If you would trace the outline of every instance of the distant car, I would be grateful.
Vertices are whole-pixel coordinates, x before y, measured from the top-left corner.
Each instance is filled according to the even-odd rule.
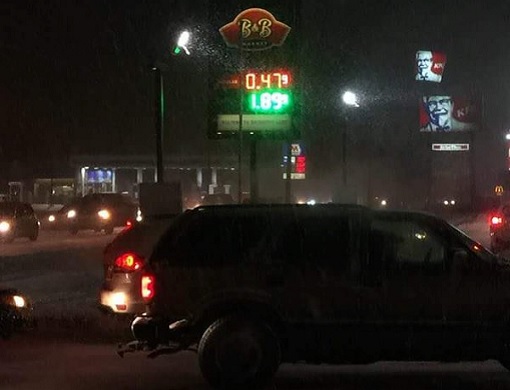
[[[111,234],[115,227],[126,226],[127,221],[135,221],[137,217],[138,207],[136,203],[128,197],[121,194],[113,193],[97,193],[87,195],[80,199],[75,205],[76,206],[68,209],[66,216],[70,233],[74,235],[81,230],[91,229],[98,232],[103,231],[107,234]]]
[[[510,205],[507,204],[500,207],[490,215],[490,248],[494,253],[498,253],[510,247]]]
[[[39,233],[40,224],[30,204],[21,202],[9,201],[4,202],[0,202],[0,240],[6,242],[11,242],[15,239],[24,237],[28,238],[32,241],[36,241],[38,237]]]
[[[141,222],[133,224],[122,231],[105,249],[103,254],[104,264],[104,279],[100,294],[100,310],[108,313],[131,314],[142,314],[145,310],[145,303],[141,295],[140,287],[141,277],[145,267],[145,263],[151,254],[153,248],[163,233],[172,222],[173,217],[169,216],[147,217]]]
[[[15,289],[0,289],[0,337],[5,339],[10,337],[13,333],[22,328],[28,326],[33,325],[32,308],[31,304],[28,298]]]
[[[42,224],[43,228],[47,229],[56,230],[67,230],[69,227],[69,220],[66,214],[71,210],[77,208],[77,203],[75,202],[64,206],[57,211],[50,214],[44,217],[44,220],[42,220]]]

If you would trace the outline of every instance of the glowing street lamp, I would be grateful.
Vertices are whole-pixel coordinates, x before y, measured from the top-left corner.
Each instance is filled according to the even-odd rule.
[[[354,92],[350,91],[346,91],[342,96],[342,101],[343,99],[344,104],[349,105],[347,106],[359,107],[358,98],[356,94]]]
[[[188,46],[190,39],[191,35],[189,31],[186,30],[182,32],[181,33],[177,41],[177,43],[173,51],[173,54],[176,55],[180,54],[182,50],[188,55],[190,55],[190,50],[189,52]]]

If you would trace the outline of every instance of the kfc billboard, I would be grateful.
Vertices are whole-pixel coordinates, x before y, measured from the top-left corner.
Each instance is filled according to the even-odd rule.
[[[446,55],[443,53],[428,51],[416,51],[415,74],[415,79],[420,81],[441,82],[443,74],[446,64]]]
[[[472,100],[444,95],[442,96],[425,96],[420,100],[419,109],[420,132],[439,132],[462,131],[467,131],[476,129],[479,121],[479,111],[477,103]]]

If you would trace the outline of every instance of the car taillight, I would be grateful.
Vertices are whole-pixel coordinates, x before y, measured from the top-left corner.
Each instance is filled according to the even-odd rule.
[[[501,225],[503,222],[503,218],[500,216],[493,216],[491,219],[491,225],[496,226]]]
[[[144,265],[144,259],[141,257],[133,253],[124,253],[116,258],[114,265],[115,265],[115,271],[122,272],[133,272],[142,269]]]
[[[155,277],[152,275],[147,274],[142,276],[141,281],[141,294],[143,298],[143,299],[147,301],[152,299],[154,297],[155,293]]]

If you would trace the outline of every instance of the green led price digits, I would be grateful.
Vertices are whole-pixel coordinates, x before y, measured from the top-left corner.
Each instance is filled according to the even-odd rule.
[[[290,94],[287,92],[267,91],[262,93],[258,92],[248,93],[248,110],[254,112],[265,112],[269,113],[273,112],[278,113],[286,112],[291,105],[291,101]]]

